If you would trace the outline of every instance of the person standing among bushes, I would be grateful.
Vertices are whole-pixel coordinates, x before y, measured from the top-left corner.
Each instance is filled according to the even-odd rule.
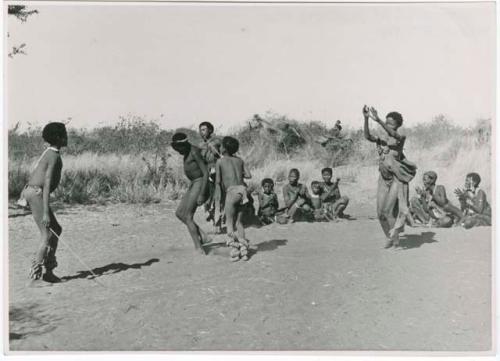
[[[221,156],[221,142],[219,138],[214,135],[214,126],[209,122],[202,122],[199,126],[199,132],[202,139],[200,146],[201,155],[204,161],[206,162],[209,174],[208,192],[209,194],[207,200],[204,205],[205,210],[208,214],[207,221],[212,220],[216,229],[216,233],[220,233],[221,221],[221,214],[222,194],[215,194],[215,166],[216,162]]]
[[[423,182],[424,188],[416,187],[417,197],[413,197],[410,201],[410,211],[415,219],[417,219],[423,224],[427,224],[445,228],[451,227],[455,221],[455,223],[460,222],[462,218],[462,214],[460,210],[451,204],[447,198],[445,187],[442,185],[436,185],[437,177],[437,173],[433,171],[426,171],[423,176]]]
[[[183,161],[185,174],[190,181],[189,187],[182,199],[176,211],[177,218],[183,222],[187,227],[191,237],[194,243],[195,249],[202,253],[206,253],[203,248],[203,244],[211,242],[201,228],[195,223],[193,218],[196,211],[197,207],[203,205],[207,197],[208,171],[206,165],[201,156],[200,149],[189,142],[185,133],[177,133],[173,135],[171,144],[172,148],[182,155],[184,159]]]
[[[404,230],[404,226],[407,221],[413,222],[410,214],[408,201],[409,187],[409,182],[414,178],[417,168],[415,164],[407,160],[403,152],[406,136],[399,134],[397,130],[400,128],[403,122],[403,118],[401,114],[397,112],[392,112],[387,114],[385,123],[380,119],[377,112],[373,107],[369,108],[365,105],[363,108],[364,124],[364,134],[366,139],[371,142],[376,143],[379,156],[379,170],[380,174],[378,182],[377,197],[377,212],[380,223],[387,238],[387,242],[384,248],[399,247],[399,233]],[[380,124],[387,134],[383,139],[370,134],[368,122],[369,118]]]
[[[57,267],[56,254],[58,239],[63,229],[58,222],[50,206],[49,198],[51,193],[57,188],[61,179],[62,169],[63,165],[60,153],[61,148],[67,146],[67,132],[64,123],[53,122],[48,124],[43,128],[42,138],[50,145],[42,154],[35,165],[28,182],[21,194],[21,198],[18,203],[24,205],[29,204],[35,222],[39,229],[41,238],[41,244],[33,259],[29,274],[31,281],[30,286],[36,287],[45,285],[49,285],[45,282],[53,283],[60,282],[60,278],[53,274],[53,270]],[[45,273],[42,271],[45,267]]]
[[[456,188],[455,192],[460,202],[464,217],[462,221],[462,226],[467,229],[478,226],[491,226],[491,208],[487,200],[486,194],[479,186],[481,179],[480,175],[474,172],[467,174],[465,182],[465,189]]]
[[[224,210],[226,218],[227,232],[229,239],[227,243],[231,248],[231,261],[238,261],[239,259],[248,260],[248,251],[249,243],[245,236],[245,232],[242,220],[245,211],[244,207],[249,201],[247,187],[243,179],[251,179],[251,174],[246,168],[243,160],[235,155],[239,148],[239,144],[238,140],[232,137],[227,136],[223,138],[221,150],[223,155],[216,163],[216,184],[217,192],[220,192],[224,187],[225,195],[225,201]]]

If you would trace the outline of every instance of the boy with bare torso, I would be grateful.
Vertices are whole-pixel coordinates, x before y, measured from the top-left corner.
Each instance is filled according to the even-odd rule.
[[[201,156],[199,148],[191,144],[188,140],[186,134],[182,133],[175,133],[172,139],[172,148],[183,155],[185,176],[191,181],[188,189],[184,195],[176,211],[177,218],[183,222],[187,227],[191,237],[194,243],[195,249],[204,254],[206,253],[203,248],[203,245],[210,242],[207,236],[199,226],[195,223],[193,218],[196,211],[197,207],[203,205],[207,198],[208,171],[206,165]]]
[[[56,256],[55,255],[58,243],[58,236],[62,233],[62,228],[59,224],[49,204],[49,200],[50,194],[58,187],[61,177],[63,164],[59,152],[62,147],[67,146],[67,132],[64,124],[54,122],[46,125],[42,132],[43,139],[50,145],[43,153],[35,165],[28,182],[23,191],[19,203],[22,204],[27,202],[31,208],[33,217],[39,229],[41,238],[41,243],[39,248],[34,257],[30,270],[31,286],[39,286],[48,285],[43,281],[52,283],[60,282],[60,279],[54,275],[53,271],[57,266]],[[45,273],[42,272],[45,267]]]
[[[223,189],[225,193],[225,201],[224,210],[226,218],[227,232],[229,238],[228,245],[232,248],[231,253],[231,261],[238,261],[239,259],[248,260],[248,242],[245,237],[245,233],[242,219],[244,212],[244,207],[248,200],[247,188],[244,182],[244,178],[248,179],[252,176],[245,166],[243,160],[235,155],[239,148],[239,144],[238,140],[232,137],[224,137],[222,141],[221,151],[223,156],[216,161],[216,181],[217,193]]]

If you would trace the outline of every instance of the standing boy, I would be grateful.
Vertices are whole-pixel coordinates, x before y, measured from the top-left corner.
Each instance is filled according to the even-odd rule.
[[[223,155],[216,163],[216,192],[226,191],[224,210],[226,218],[227,232],[229,238],[228,245],[232,248],[231,253],[231,261],[238,261],[239,259],[248,260],[248,248],[249,244],[245,237],[245,232],[242,220],[244,212],[244,207],[248,200],[247,188],[244,182],[244,178],[248,179],[252,176],[245,166],[243,160],[235,155],[239,148],[239,143],[237,139],[228,136],[223,138],[221,150]],[[235,234],[235,228],[236,226],[237,234]]]
[[[43,139],[50,145],[43,153],[37,162],[21,195],[21,200],[25,200],[31,208],[33,217],[39,229],[41,238],[41,244],[33,259],[29,274],[31,279],[31,286],[39,286],[48,285],[43,281],[53,283],[61,281],[53,272],[57,265],[56,257],[55,255],[58,243],[58,238],[62,231],[62,228],[57,221],[55,216],[49,204],[49,195],[58,187],[61,177],[63,164],[59,153],[61,148],[67,145],[67,132],[64,123],[53,122],[46,125],[42,132]],[[45,267],[45,273],[42,272]]]
[[[186,134],[182,133],[175,133],[172,139],[172,148],[183,155],[184,168],[185,174],[190,181],[189,187],[182,199],[177,209],[176,214],[177,218],[183,222],[187,227],[191,237],[194,243],[195,249],[204,254],[203,244],[209,242],[208,237],[194,221],[193,217],[196,211],[197,207],[202,205],[206,201],[207,195],[208,172],[206,165],[201,156],[200,149],[191,144],[188,140]]]
[[[202,122],[199,126],[199,133],[202,139],[202,143],[200,145],[200,152],[203,159],[207,165],[209,175],[208,192],[208,197],[204,206],[205,210],[208,214],[207,221],[212,220],[216,229],[216,233],[219,233],[221,225],[220,212],[221,214],[221,194],[215,194],[215,167],[216,161],[221,157],[221,151],[220,149],[221,143],[219,138],[213,135],[214,131],[214,126],[209,122]]]

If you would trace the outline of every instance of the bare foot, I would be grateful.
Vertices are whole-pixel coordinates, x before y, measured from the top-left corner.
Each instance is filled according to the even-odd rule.
[[[393,240],[389,238],[388,238],[385,245],[384,246],[385,249],[391,248],[393,245]]]

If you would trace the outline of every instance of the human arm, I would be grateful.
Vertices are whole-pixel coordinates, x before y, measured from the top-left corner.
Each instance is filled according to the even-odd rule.
[[[250,170],[248,168],[244,162],[243,163],[243,178],[246,179],[251,179],[252,177]]]
[[[445,189],[443,186],[439,185],[438,187],[437,185],[435,191],[432,196],[432,200],[439,206],[441,207],[445,206],[448,202]]]
[[[49,227],[50,223],[50,213],[49,202],[51,185],[58,156],[57,154],[53,154],[50,151],[47,155],[47,167],[45,172],[44,185],[42,189],[43,206],[42,223],[45,227]]]
[[[208,179],[209,175],[207,167],[201,156],[201,154],[198,148],[193,147],[191,151],[192,153],[193,158],[202,173],[202,177],[203,179],[201,188],[200,193],[198,197],[197,202],[198,205],[202,205],[204,203],[205,199],[206,190],[208,182]]]
[[[378,137],[373,136],[370,132],[369,130],[369,126],[368,122],[369,118],[369,110],[368,106],[365,105],[363,108],[364,124],[364,135],[367,140],[371,142],[376,142],[378,141]]]
[[[468,198],[472,201],[468,204],[469,209],[473,210],[475,213],[482,214],[484,210],[486,203],[486,194],[481,190],[480,189],[477,193],[476,197],[472,197]]]
[[[286,208],[290,208],[296,201],[298,197],[298,192],[294,192],[292,196],[290,196],[289,188],[286,184],[283,188],[283,196]]]

